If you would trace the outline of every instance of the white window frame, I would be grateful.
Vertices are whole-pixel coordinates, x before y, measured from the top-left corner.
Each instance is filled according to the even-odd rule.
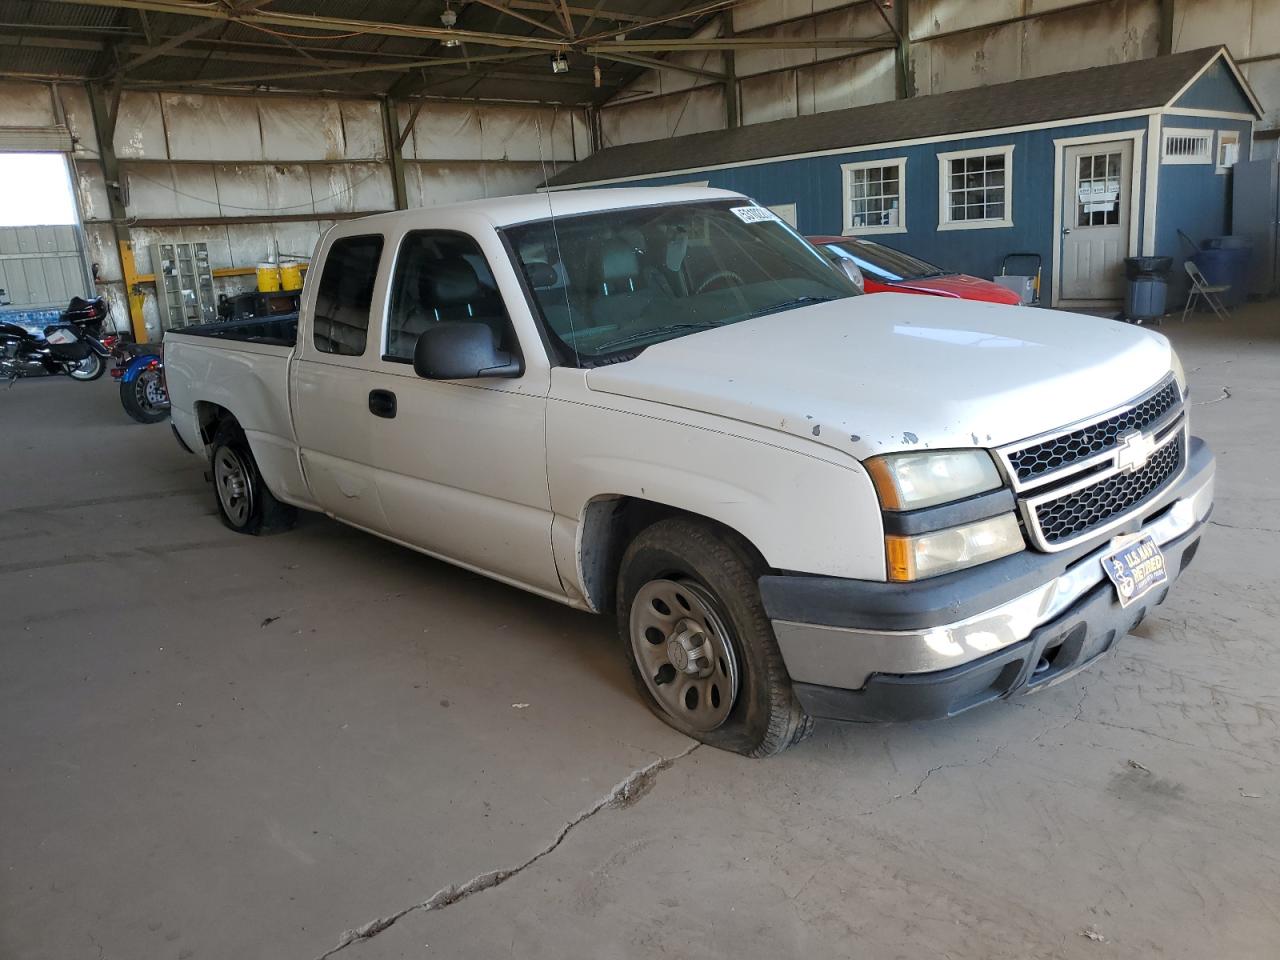
[[[939,188],[938,231],[1009,228],[1014,227],[1013,214],[1013,162],[1014,144],[938,153],[938,182]],[[965,220],[951,221],[950,216],[950,161],[972,157],[1003,155],[1005,164],[1005,182],[1004,217],[978,220]]]
[[[1207,165],[1215,162],[1214,139],[1214,131],[1206,128],[1190,128],[1164,127],[1162,131],[1161,150],[1161,163],[1168,165]],[[1178,138],[1193,139],[1203,139],[1207,145],[1204,152],[1189,156],[1169,154],[1169,140]]]
[[[1227,170],[1240,161],[1240,135],[1238,131],[1232,130],[1218,130],[1217,135],[1214,154],[1215,172],[1219,174],[1225,174]],[[1223,147],[1229,145],[1234,145],[1236,157],[1227,165],[1222,162]]]
[[[843,189],[843,223],[842,236],[852,236],[894,234],[906,233],[906,180],[907,158],[903,156],[841,164],[841,173]],[[898,168],[898,190],[897,225],[854,226],[852,222],[852,195],[851,174],[856,171],[894,166]]]

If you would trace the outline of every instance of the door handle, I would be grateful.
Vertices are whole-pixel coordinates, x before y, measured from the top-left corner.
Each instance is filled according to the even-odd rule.
[[[397,411],[397,399],[395,394],[388,390],[377,389],[370,392],[368,398],[369,411],[376,416],[389,419],[395,418]]]

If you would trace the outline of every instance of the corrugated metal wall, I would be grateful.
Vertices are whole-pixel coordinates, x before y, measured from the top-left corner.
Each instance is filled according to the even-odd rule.
[[[283,255],[310,255],[320,234],[337,219],[394,209],[392,174],[379,101],[369,100],[124,91],[114,142],[139,273],[150,273],[149,246],[162,242],[206,242],[214,268],[250,267],[278,250]],[[425,101],[403,150],[408,205],[420,206],[529,191],[559,167],[589,153],[588,125],[584,111],[552,106]],[[90,261],[99,263],[116,318],[128,316],[105,184],[86,90],[79,85],[5,82],[0,83],[0,125],[50,125],[63,113],[76,141],[72,159]],[[144,313],[150,332],[159,330],[153,289],[147,284]],[[216,280],[219,293],[251,288],[251,277]],[[399,123],[407,126],[412,106],[401,103]]]
[[[42,225],[18,227],[0,227],[0,305],[37,308],[64,307],[73,296],[86,296],[88,282],[74,225]]]
[[[905,0],[909,3],[911,58],[917,93],[924,95],[1154,56],[1159,52],[1160,0]],[[895,98],[895,54],[891,49],[857,53],[835,49],[738,51],[734,59],[741,123],[748,124],[889,100]],[[1275,0],[1173,0],[1172,52],[1222,43],[1230,47],[1268,112],[1259,129],[1280,127],[1280,3]],[[602,110],[601,127],[605,146],[724,128],[729,122],[725,85],[682,74],[648,72]],[[708,29],[712,33],[732,32],[742,36],[869,37],[886,31],[885,23],[868,0],[758,0],[733,9],[730,18]],[[685,54],[682,63],[724,73],[726,64],[720,54]]]

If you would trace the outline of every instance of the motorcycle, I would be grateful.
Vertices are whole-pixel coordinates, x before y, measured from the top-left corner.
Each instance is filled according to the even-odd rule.
[[[157,423],[169,416],[170,403],[163,372],[163,361],[159,346],[152,344],[137,344],[120,340],[115,344],[112,354],[116,362],[111,371],[112,378],[118,381],[122,405],[131,418],[141,423]]]
[[[20,377],[39,373],[64,374],[83,382],[95,380],[105,372],[110,348],[103,340],[103,327],[110,309],[102,297],[89,301],[75,296],[57,322],[45,328],[43,337],[15,324],[0,321],[0,379],[7,379],[10,385]]]

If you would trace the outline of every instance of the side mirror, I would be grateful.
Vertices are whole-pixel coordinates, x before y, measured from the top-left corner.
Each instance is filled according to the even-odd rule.
[[[415,373],[424,379],[443,380],[458,380],[497,377],[519,377],[523,371],[520,360],[496,346],[492,330],[488,325],[478,322],[440,322],[429,327],[419,336],[415,348],[413,362]]]
[[[556,286],[559,279],[558,273],[548,262],[535,261],[524,264],[530,285],[534,289],[546,289]]]
[[[858,266],[851,260],[841,258],[838,265],[854,284],[860,292],[864,292],[864,280],[862,272]]]

